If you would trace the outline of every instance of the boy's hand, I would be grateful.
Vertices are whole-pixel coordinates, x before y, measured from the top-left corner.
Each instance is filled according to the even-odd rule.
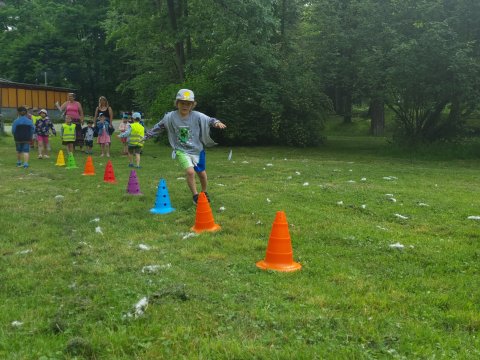
[[[214,125],[215,128],[224,129],[226,128],[226,125],[219,121]]]

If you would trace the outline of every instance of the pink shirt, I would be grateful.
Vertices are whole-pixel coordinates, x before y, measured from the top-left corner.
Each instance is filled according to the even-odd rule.
[[[66,110],[65,114],[71,116],[73,120],[74,119],[79,119],[80,117],[79,107],[79,103],[75,101],[74,103],[67,102],[66,109],[64,110]]]

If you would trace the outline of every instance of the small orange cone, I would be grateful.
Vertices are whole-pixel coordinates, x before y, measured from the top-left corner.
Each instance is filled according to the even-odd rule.
[[[210,206],[205,194],[202,191],[199,195],[197,203],[195,225],[190,229],[195,232],[199,233],[207,231],[212,232],[220,230],[222,226],[215,224]]]
[[[92,157],[90,156],[88,156],[86,161],[84,171],[82,175],[95,175],[95,172]]]
[[[104,175],[104,182],[111,183],[116,183],[116,181],[112,163],[111,164],[111,160],[108,160],[105,170]]]
[[[65,160],[63,150],[60,150],[58,154],[56,164],[54,165],[59,166],[65,166]]]
[[[283,211],[278,211],[276,214],[266,252],[266,256],[264,260],[257,262],[256,266],[264,270],[273,270],[285,272],[292,272],[301,269],[301,264],[294,262],[290,236],[286,216]]]

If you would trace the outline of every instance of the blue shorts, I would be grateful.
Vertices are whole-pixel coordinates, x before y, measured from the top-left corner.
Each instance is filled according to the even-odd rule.
[[[16,143],[16,151],[19,153],[29,153],[30,148],[30,144],[28,143]]]
[[[194,155],[188,154],[180,150],[176,150],[176,155],[182,167],[182,168],[186,169],[190,167],[194,168],[195,172],[202,172],[206,170],[206,154],[204,150],[201,151],[199,155]]]

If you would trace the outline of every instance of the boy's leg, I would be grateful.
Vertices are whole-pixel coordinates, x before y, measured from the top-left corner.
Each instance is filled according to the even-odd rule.
[[[206,192],[207,190],[208,181],[206,171],[200,171],[202,172],[197,172],[197,174],[199,178],[201,184],[202,192]]]
[[[195,172],[193,168],[194,167],[190,167],[186,169],[187,184],[189,188],[192,193],[192,195],[196,195],[198,194],[196,186],[195,177]]]
[[[138,168],[140,165],[140,154],[138,151],[135,155],[136,159],[136,164]]]
[[[111,144],[107,143],[105,145],[106,152],[106,156],[109,157],[110,157],[110,145]]]

